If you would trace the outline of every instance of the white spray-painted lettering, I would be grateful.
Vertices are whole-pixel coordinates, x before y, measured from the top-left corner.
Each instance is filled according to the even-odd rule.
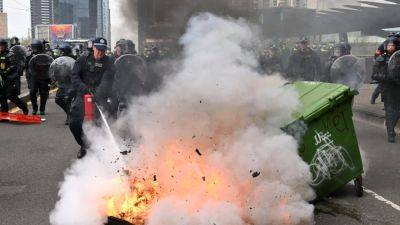
[[[341,146],[336,145],[333,140],[330,132],[320,132],[316,131],[314,136],[315,144],[318,147],[314,156],[310,164],[310,169],[313,174],[313,178],[312,185],[316,186],[327,180],[333,179],[332,177],[341,173],[345,169],[354,169],[354,165],[352,160],[347,150]]]

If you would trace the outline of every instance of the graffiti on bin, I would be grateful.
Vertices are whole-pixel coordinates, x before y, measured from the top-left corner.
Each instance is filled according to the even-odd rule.
[[[313,175],[313,180],[311,184],[314,186],[317,186],[327,180],[331,180],[333,176],[340,174],[343,170],[348,169],[354,169],[354,165],[349,153],[344,147],[335,144],[330,132],[321,132],[315,131],[314,139],[317,149],[313,158],[310,164],[310,169]]]

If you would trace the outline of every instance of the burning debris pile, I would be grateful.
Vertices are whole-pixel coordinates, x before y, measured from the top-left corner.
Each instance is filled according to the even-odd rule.
[[[75,163],[67,172],[59,192],[60,198],[50,216],[51,225],[100,225],[106,222],[109,215],[135,224],[164,225],[204,225],[208,224],[229,225],[300,224],[313,224],[313,206],[307,203],[315,196],[310,186],[311,176],[308,167],[297,154],[298,144],[294,138],[284,133],[280,128],[291,119],[291,114],[299,105],[297,91],[283,85],[285,81],[278,76],[262,77],[255,72],[257,61],[251,50],[257,42],[257,30],[242,20],[223,19],[210,14],[201,14],[191,19],[186,33],[180,41],[184,46],[184,55],[179,72],[166,81],[163,88],[157,93],[133,100],[128,113],[113,125],[114,133],[123,130],[133,137],[134,143],[130,145],[116,137],[115,141],[105,129],[88,128],[88,136],[92,144],[91,150],[86,158]]]

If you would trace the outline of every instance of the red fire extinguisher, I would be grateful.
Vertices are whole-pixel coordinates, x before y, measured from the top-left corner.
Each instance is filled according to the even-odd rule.
[[[93,121],[94,119],[94,107],[93,96],[90,94],[85,94],[84,97],[84,111],[85,109],[84,120],[87,121]]]

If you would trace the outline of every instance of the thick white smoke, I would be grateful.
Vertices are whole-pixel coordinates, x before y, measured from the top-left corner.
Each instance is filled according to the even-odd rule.
[[[298,95],[296,91],[284,85],[285,81],[278,76],[262,77],[255,70],[257,59],[251,50],[258,41],[257,30],[242,20],[224,19],[208,14],[201,14],[191,19],[186,33],[180,41],[184,46],[184,57],[180,71],[168,80],[160,91],[150,96],[134,99],[127,114],[116,123],[114,133],[121,129],[128,132],[135,140],[132,153],[127,156],[119,154],[122,150],[112,142],[106,132],[98,129],[89,130],[89,137],[92,143],[91,150],[86,158],[75,163],[67,172],[59,193],[60,199],[50,216],[51,225],[102,225],[106,220],[107,197],[120,195],[129,191],[128,179],[120,178],[122,168],[129,168],[132,172],[131,176],[141,179],[154,177],[159,187],[157,201],[152,203],[145,223],[151,225],[205,225],[211,224],[226,225],[313,224],[313,206],[307,202],[315,197],[309,185],[311,178],[308,166],[297,154],[298,144],[294,138],[284,133],[280,128],[290,121],[293,112],[299,105]]]

